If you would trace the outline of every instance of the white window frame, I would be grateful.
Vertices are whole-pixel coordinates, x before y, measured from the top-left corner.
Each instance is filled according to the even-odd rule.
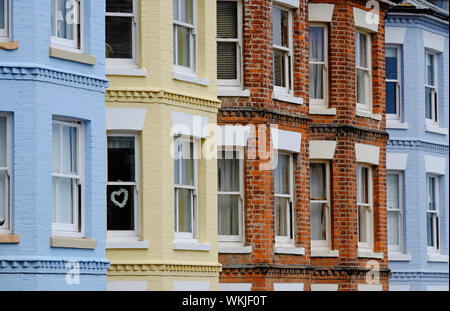
[[[272,6],[284,11],[288,12],[288,42],[289,46],[288,48],[280,46],[273,44],[273,56],[276,50],[282,51],[285,55],[284,56],[284,62],[286,70],[284,78],[286,82],[286,86],[277,86],[273,83],[273,92],[276,93],[288,94],[293,95],[293,82],[294,84],[293,77],[294,77],[293,72],[294,53],[293,52],[293,23],[292,10],[287,7],[280,5],[274,5]],[[273,19],[273,13],[272,15],[272,21]],[[274,62],[274,56],[273,59]]]
[[[186,28],[190,29],[190,68],[182,65],[178,65],[178,53],[177,40],[173,40],[174,46],[173,45],[174,53],[174,71],[179,73],[191,75],[197,75],[198,48],[198,36],[197,5],[197,0],[192,0],[193,6],[193,24],[189,24],[173,19],[173,26],[174,38],[176,38],[176,32],[177,26]],[[179,2],[179,9],[180,7],[180,0],[174,0]]]
[[[233,86],[238,87],[242,86],[243,68],[242,43],[242,0],[220,0],[216,1],[231,2],[237,2],[237,38],[219,38],[217,35],[216,41],[217,43],[222,42],[234,42],[236,45],[236,66],[237,64],[236,72],[237,74],[236,79],[217,79],[218,86]]]
[[[178,232],[178,217],[175,217],[174,227],[175,235],[175,240],[179,241],[188,240],[194,242],[198,242],[198,200],[199,202],[198,193],[198,158],[197,156],[199,151],[200,141],[198,138],[184,135],[174,136],[174,142],[176,139],[180,139],[186,142],[192,143],[193,149],[194,185],[188,185],[174,184],[174,208],[178,211],[177,189],[187,189],[192,190],[191,205],[191,223],[192,233],[186,232]],[[179,161],[179,175],[181,179],[182,162],[183,161]],[[174,213],[174,215],[178,216],[179,212]],[[173,158],[175,161],[175,153]],[[173,153],[177,152],[175,149]],[[179,155],[179,159],[181,159],[180,154]]]
[[[324,40],[323,44],[324,54],[324,62],[310,61],[309,60],[309,64],[314,64],[318,65],[322,64],[323,68],[323,73],[322,71],[323,77],[323,99],[314,99],[310,98],[310,105],[316,105],[322,107],[328,107],[329,96],[328,85],[329,78],[328,73],[328,54],[329,50],[328,43],[328,23],[313,22],[309,22],[309,27],[320,27],[324,29]]]
[[[0,234],[10,234],[12,231],[12,183],[13,185],[12,178],[13,180],[12,171],[12,125],[11,114],[7,113],[0,112],[0,117],[6,117],[6,161],[7,167],[0,167],[0,171],[6,172],[7,180],[5,192],[7,195],[5,198],[5,207],[6,205],[5,214],[5,222],[0,228]]]
[[[287,229],[288,235],[286,236],[279,236],[275,235],[275,239],[276,247],[293,247],[294,243],[294,238],[295,226],[294,228],[295,220],[294,222],[295,209],[293,195],[294,186],[293,183],[294,179],[293,175],[294,175],[293,157],[292,153],[278,151],[278,154],[289,155],[289,180],[290,184],[289,188],[290,194],[279,194],[275,193],[275,186],[274,189],[274,202],[275,228],[274,232],[276,232],[277,221],[275,200],[277,197],[284,198],[288,198],[288,204],[286,216],[286,223],[288,227]],[[274,186],[275,184],[275,177],[274,179]],[[292,227],[292,232],[290,231]]]
[[[395,114],[390,114],[386,113],[386,119],[389,120],[397,120],[397,121],[401,120],[402,112],[402,98],[401,94],[402,90],[402,69],[401,71],[402,65],[402,45],[386,44],[386,49],[388,48],[392,48],[396,49],[397,53],[397,79],[387,79],[386,77],[386,83],[395,83],[396,85],[396,109],[397,113]]]
[[[79,171],[77,175],[70,175],[52,172],[52,177],[58,177],[75,179],[76,183],[79,187],[81,203],[78,200],[78,191],[75,191],[74,196],[74,203],[75,207],[73,210],[73,214],[74,224],[66,224],[52,223],[52,234],[56,236],[83,237],[84,233],[85,203],[84,205],[85,192],[84,169],[84,123],[78,120],[60,117],[54,117],[51,124],[57,124],[62,125],[59,130],[62,131],[62,126],[74,127],[78,129],[77,134],[77,166]],[[60,131],[60,157],[61,159],[62,143],[62,135]],[[61,171],[61,166],[62,162],[60,160],[60,166],[59,170]],[[56,212],[58,209],[56,206]]]
[[[11,28],[10,18],[11,14],[9,0],[4,0],[4,14],[5,28],[0,28],[0,42],[9,41],[10,33],[10,26]]]
[[[326,181],[325,179],[326,187],[326,194],[327,198],[324,200],[314,200],[310,198],[310,203],[320,203],[325,204],[326,230],[326,240],[311,240],[311,249],[326,249],[328,250],[332,248],[331,241],[331,188],[330,181],[331,183],[330,168],[330,161],[324,160],[311,160],[310,162],[311,164],[316,163],[321,164],[325,164],[326,176]]]
[[[132,51],[132,59],[122,58],[106,58],[106,66],[113,69],[126,67],[129,68],[134,68],[134,69],[138,67],[137,63],[138,55],[138,29],[137,25],[138,21],[138,4],[137,0],[132,1],[133,8],[132,13],[105,12],[105,17],[131,17],[132,19]]]
[[[225,151],[233,151],[237,152],[238,156],[239,164],[239,179],[240,183],[239,188],[239,192],[223,192],[217,191],[218,195],[239,195],[240,198],[239,203],[239,210],[238,208],[239,219],[238,223],[239,227],[239,235],[218,235],[218,242],[237,242],[241,246],[244,241],[244,208],[245,204],[244,189],[244,147],[233,146],[233,150],[226,146],[218,146],[218,152]]]
[[[357,109],[367,111],[372,111],[372,49],[371,38],[372,40],[371,34],[367,32],[357,28],[355,31],[355,92],[355,97],[357,104]],[[366,104],[358,103],[357,96],[358,91],[357,86],[357,70],[359,69],[365,71],[367,76],[366,83]],[[359,34],[363,34],[367,37],[366,44],[367,44],[366,48],[367,56],[366,54],[367,60],[367,66],[369,67],[364,67],[358,66],[359,60],[358,62],[359,56]]]
[[[74,27],[74,40],[64,39],[65,38],[60,38],[51,34],[51,46],[61,49],[74,52],[80,53],[83,49],[84,27],[84,0],[66,0],[69,1],[74,1],[76,10],[75,19],[74,23],[80,25]],[[55,23],[57,24],[57,19],[55,15]],[[52,15],[58,13],[54,12],[51,12]],[[57,32],[57,25],[55,25],[55,28]],[[79,37],[79,42],[77,41]],[[53,0],[51,1],[57,1]]]
[[[440,217],[439,213],[440,209],[439,202],[439,188],[440,184],[439,179],[439,175],[431,174],[426,174],[426,185],[427,209],[426,213],[428,218],[428,214],[434,214],[432,226],[433,232],[432,232],[435,245],[429,247],[427,241],[427,253],[439,253],[441,239],[440,238]],[[436,210],[429,210],[429,204],[431,199],[429,196],[429,181],[432,177],[435,181],[435,194],[434,192]],[[428,233],[428,224],[427,226],[427,235]],[[437,224],[436,222],[437,219]]]
[[[368,251],[372,252],[373,250],[374,230],[373,225],[374,227],[373,199],[373,166],[363,164],[358,162],[357,167],[367,168],[368,170],[367,178],[368,188],[368,203],[357,202],[357,215],[358,223],[357,227],[358,231],[358,251]],[[367,242],[359,242],[359,209],[362,207],[366,207],[367,211],[366,216],[366,222],[367,226],[366,230]],[[357,187],[359,181],[357,172]]]
[[[430,51],[425,49],[425,89],[430,88],[433,92],[431,108],[432,119],[428,119],[425,114],[425,118],[426,124],[434,125],[438,125],[439,105],[438,106],[439,101],[438,94],[438,76],[437,71],[438,67],[438,54]],[[428,78],[428,72],[427,67],[428,55],[432,55],[434,64],[433,63],[434,70],[433,77],[434,81],[434,85],[427,84]]]
[[[388,170],[386,175],[396,175],[398,179],[398,209],[390,209],[387,205],[387,212],[391,211],[397,213],[398,234],[398,245],[392,245],[388,243],[388,251],[391,252],[401,253],[403,250],[403,193],[403,188],[404,176],[403,171],[393,170]]]
[[[132,240],[140,240],[140,162],[139,133],[135,132],[116,131],[112,131],[107,133],[107,137],[134,137],[135,155],[135,182],[110,182],[108,179],[108,172],[106,176],[107,182],[107,186],[135,186],[134,197],[134,230],[107,230],[107,240],[121,239]],[[108,162],[108,151],[106,155]],[[106,167],[108,168],[108,164]]]

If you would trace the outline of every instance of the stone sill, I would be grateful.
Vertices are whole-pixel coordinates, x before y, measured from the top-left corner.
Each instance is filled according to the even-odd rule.
[[[305,250],[304,248],[288,247],[275,247],[275,251],[274,249],[275,254],[280,254],[297,255],[303,255],[305,254]]]
[[[106,240],[105,245],[106,249],[148,249],[149,247],[149,242],[147,241],[137,241],[129,240],[131,241],[123,240]]]
[[[219,253],[228,254],[248,254],[252,253],[252,246],[236,245],[227,245],[227,243],[219,243]]]
[[[301,98],[292,96],[292,95],[279,92],[278,92],[274,90],[272,94],[272,99],[285,102],[301,105],[303,104],[303,99]]]
[[[6,234],[1,234],[0,237],[0,244],[16,244],[20,242],[20,235]]]
[[[17,50],[19,46],[19,45],[17,41],[10,41],[8,42],[0,42],[0,50]]]
[[[335,257],[335,258],[339,257],[339,250],[322,249],[311,249],[311,257]]]
[[[50,46],[49,49],[49,56],[52,57],[82,63],[90,65],[95,65],[96,63],[96,58],[94,55],[86,54],[79,53],[65,50]]]
[[[378,121],[381,121],[382,117],[382,115],[380,114],[375,114],[371,113],[368,111],[363,110],[359,109],[356,109],[356,116],[368,118]]]
[[[411,255],[409,254],[405,254],[397,252],[389,252],[388,255],[388,260],[391,261],[411,261]]]
[[[358,251],[357,253],[357,257],[360,258],[367,258],[378,259],[382,259],[384,258],[384,254],[383,253],[379,253],[368,251]]]
[[[242,89],[238,87],[232,87],[218,86],[218,89],[217,94],[218,92],[218,97],[250,97],[250,90],[246,89]]]
[[[444,135],[448,135],[448,128],[441,128],[436,125],[425,124],[425,131],[428,132],[436,134]]]
[[[183,73],[185,72],[174,71],[173,74],[173,79],[176,80],[184,82],[187,82],[203,86],[208,86],[211,84],[210,83],[209,79],[205,78],[199,78],[197,75],[193,74]]]
[[[402,122],[398,120],[387,120],[386,123],[386,128],[389,129],[393,129],[406,130],[409,128],[409,124],[406,122]]]
[[[173,245],[173,249],[175,250],[188,251],[202,251],[209,252],[211,249],[211,244],[209,243],[188,242],[186,242],[174,241]]]
[[[316,107],[312,105],[310,105],[309,112],[309,114],[314,115],[336,115],[336,108],[320,107]]]
[[[94,239],[86,238],[63,237],[56,236],[51,236],[50,239],[50,247],[65,248],[90,249],[95,249],[96,247],[96,242]]]
[[[448,264],[449,260],[448,255],[444,255],[436,253],[437,254],[428,253],[427,257],[427,261],[430,262],[441,262],[445,263],[446,261]]]
[[[144,68],[121,68],[107,67],[106,70],[106,75],[113,76],[129,76],[142,77],[146,77],[147,75],[147,70]]]

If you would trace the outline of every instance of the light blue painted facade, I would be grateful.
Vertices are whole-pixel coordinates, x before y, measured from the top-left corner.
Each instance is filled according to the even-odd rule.
[[[105,78],[104,37],[104,0],[84,0],[82,52],[96,56],[96,65],[49,57],[51,29],[51,0],[22,0],[11,2],[11,39],[18,42],[19,48],[15,50],[0,50],[0,112],[10,113],[12,121],[12,195],[11,206],[12,234],[20,235],[20,242],[13,244],[0,243],[0,290],[105,290],[107,269],[110,263],[106,260],[105,247],[105,117],[104,99],[107,82]],[[61,116],[83,121],[84,133],[84,215],[85,237],[96,241],[96,249],[50,247],[50,239],[52,232],[52,116]],[[66,265],[68,261],[75,261],[79,264],[80,284],[70,284],[66,280],[66,275],[72,267]]]
[[[407,286],[402,288],[417,291],[429,290],[429,286],[438,286],[442,289],[448,288],[449,274],[448,256],[449,252],[449,137],[448,133],[449,123],[449,40],[448,23],[442,19],[416,11],[409,13],[390,12],[386,21],[386,44],[394,43],[401,47],[401,122],[387,127],[390,136],[387,147],[387,168],[401,169],[402,161],[394,160],[389,161],[389,154],[398,153],[407,155],[406,168],[403,172],[403,193],[402,234],[403,238],[401,256],[389,253],[389,266],[391,270],[390,287],[394,288],[400,285]],[[430,171],[430,161],[426,161],[426,156],[442,158],[445,166],[432,160],[434,166],[439,166],[441,171],[437,174],[439,181],[439,229],[440,245],[438,261],[432,261],[428,254],[427,243],[427,202],[426,181],[427,171]],[[425,129],[425,50],[436,52],[438,65],[438,133]],[[392,127],[404,127],[402,129]]]

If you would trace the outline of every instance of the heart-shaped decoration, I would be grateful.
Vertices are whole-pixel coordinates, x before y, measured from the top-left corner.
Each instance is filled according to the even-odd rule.
[[[112,192],[110,197],[112,202],[118,207],[121,208],[123,208],[126,204],[128,200],[128,192],[126,189],[122,188],[117,191],[113,192]],[[121,203],[116,200],[116,197],[121,195],[122,193],[124,194],[124,198],[122,202]]]

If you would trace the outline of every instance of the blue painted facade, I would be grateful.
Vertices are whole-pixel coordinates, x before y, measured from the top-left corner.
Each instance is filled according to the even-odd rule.
[[[105,118],[104,98],[106,89],[104,47],[104,0],[83,1],[82,21],[83,25],[82,52],[97,57],[94,65],[49,56],[51,29],[51,0],[22,0],[11,2],[11,41],[18,41],[19,49],[9,50],[0,49],[0,113],[9,113],[12,123],[11,234],[21,236],[18,243],[0,243],[0,290],[105,290],[108,264],[105,253]],[[84,238],[96,240],[95,248],[52,247],[49,242],[52,234],[52,119],[55,115],[82,121],[84,152],[84,199]],[[68,272],[77,273],[79,267],[79,284],[65,280]],[[69,261],[74,261],[77,265],[67,265]]]
[[[402,234],[401,250],[396,253],[390,250],[389,259],[389,266],[391,270],[390,284],[391,290],[406,290],[419,291],[448,289],[449,273],[448,255],[449,251],[449,137],[448,133],[449,123],[449,45],[448,12],[434,8],[423,1],[403,1],[407,5],[400,9],[393,8],[386,20],[386,45],[401,47],[401,65],[401,109],[399,121],[388,121],[388,131],[390,136],[387,147],[387,168],[401,172],[403,177],[401,190],[402,194],[401,234]],[[431,256],[427,244],[427,173],[436,176],[439,181],[439,252]],[[437,97],[438,107],[437,126],[426,126],[425,116],[425,50],[436,54],[437,60]],[[403,156],[395,158],[392,154],[402,154]]]

